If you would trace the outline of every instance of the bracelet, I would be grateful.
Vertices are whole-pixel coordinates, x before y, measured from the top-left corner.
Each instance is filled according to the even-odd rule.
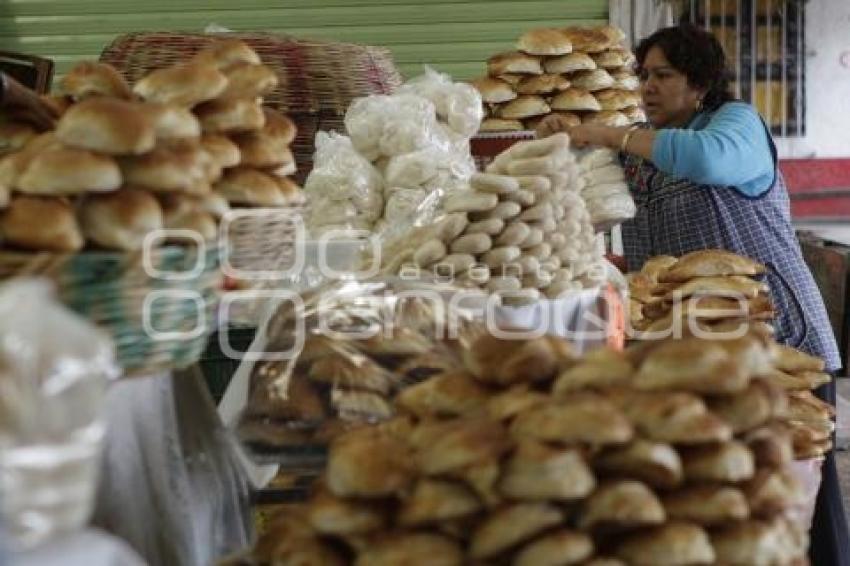
[[[635,131],[639,130],[639,125],[633,123],[627,130],[624,135],[620,145],[620,152],[625,153],[627,152],[627,147],[630,140]]]

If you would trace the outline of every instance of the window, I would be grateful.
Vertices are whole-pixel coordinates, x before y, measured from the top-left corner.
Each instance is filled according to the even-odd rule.
[[[730,63],[733,79],[733,91],[737,97],[754,105],[765,119],[774,135],[784,137],[801,137],[805,135],[805,8],[804,0],[685,0],[681,19],[711,30],[723,45]]]

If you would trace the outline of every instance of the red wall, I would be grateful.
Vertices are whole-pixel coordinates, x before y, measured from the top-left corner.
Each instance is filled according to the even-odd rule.
[[[850,159],[795,159],[781,161],[780,166],[786,181],[791,198],[792,214],[795,220],[850,221]]]

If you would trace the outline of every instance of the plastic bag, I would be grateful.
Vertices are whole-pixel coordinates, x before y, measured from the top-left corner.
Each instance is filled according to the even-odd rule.
[[[473,321],[472,311],[450,303],[449,298],[456,289],[422,281],[408,281],[394,277],[360,281],[334,281],[303,292],[299,303],[281,302],[254,342],[263,352],[252,350],[250,357],[281,356],[275,360],[244,361],[239,371],[250,371],[249,398],[237,430],[242,440],[258,450],[288,449],[295,453],[308,454],[311,447],[323,446],[349,427],[390,419],[393,415],[392,399],[401,390],[434,374],[460,367],[460,349],[484,329]]]
[[[426,66],[423,74],[410,80],[399,88],[399,94],[413,93],[423,97],[432,102],[440,119],[448,124],[453,131],[468,138],[476,134],[484,117],[482,100],[479,92],[473,86],[463,83],[454,83],[448,75],[439,73],[431,68]]]
[[[345,115],[344,123],[353,145],[362,155],[371,161],[378,159],[381,155],[387,156],[400,155],[431,146],[437,146],[443,149],[449,149],[437,130],[437,118],[434,106],[429,100],[413,94],[375,95],[354,100]]]
[[[383,209],[383,180],[379,171],[365,158],[356,151],[348,137],[334,133],[318,132],[316,136],[316,151],[314,157],[314,166],[305,183],[304,190],[307,195],[311,212],[306,225],[311,232],[320,227],[352,228],[354,223],[371,229],[371,223],[381,216]]]
[[[101,411],[107,381],[119,375],[113,344],[107,335],[56,302],[46,281],[27,280],[9,283],[0,290],[0,352],[4,369],[0,376],[0,522],[4,522],[14,547],[32,547],[54,536],[79,529],[87,523],[93,506],[104,427]]]

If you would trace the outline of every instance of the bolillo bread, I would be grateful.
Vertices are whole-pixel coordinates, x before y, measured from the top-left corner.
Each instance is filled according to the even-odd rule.
[[[586,53],[598,53],[606,50],[616,44],[605,30],[599,29],[592,29],[577,27],[570,27],[561,31],[571,41],[574,51],[578,51]]]
[[[593,70],[597,68],[595,61],[588,54],[581,52],[574,52],[567,55],[557,57],[547,58],[544,62],[545,72],[555,74],[566,74],[586,70]]]
[[[582,119],[582,124],[599,124],[612,127],[620,127],[629,125],[630,123],[629,119],[621,112],[614,110],[603,110],[598,112],[592,112],[585,115]]]
[[[606,89],[593,93],[600,105],[602,110],[622,110],[629,107],[638,106],[641,102],[640,95],[634,92],[615,89]]]
[[[33,251],[68,252],[78,252],[85,244],[75,217],[73,208],[67,200],[59,199],[22,196],[12,200],[7,208],[0,216],[0,233],[5,243],[20,248]]]
[[[96,97],[81,102],[71,107],[57,123],[56,137],[68,147],[91,150],[111,155],[137,155],[145,153],[153,149],[156,139],[156,132],[153,119],[149,114],[143,111],[140,105],[114,98]]]
[[[254,99],[231,99],[227,100],[216,100],[202,104],[195,108],[195,112],[199,119],[204,133],[231,133],[257,130],[262,129],[266,122],[266,117],[260,104]]]
[[[261,64],[261,60],[258,54],[249,46],[243,41],[236,39],[219,40],[198,52],[195,57],[194,61],[202,64],[211,65],[218,69],[227,69],[235,65],[243,63],[257,65]]]
[[[227,77],[213,65],[190,62],[153,71],[135,84],[133,92],[146,101],[189,107],[214,99],[223,93],[228,83]]]
[[[598,111],[602,109],[599,102],[588,90],[572,87],[558,94],[552,99],[551,106],[553,110],[561,110],[574,112],[589,111]]]
[[[518,97],[514,100],[503,105],[500,111],[500,117],[504,119],[520,119],[547,114],[551,110],[549,106],[542,97],[534,95],[523,95]]]
[[[156,199],[146,191],[125,188],[111,194],[89,196],[83,202],[79,210],[80,223],[86,238],[100,247],[113,250],[130,251],[140,250],[144,246],[145,236],[162,228],[162,211]]]
[[[561,31],[557,29],[545,28],[539,28],[530,30],[522,34],[519,39],[517,45],[517,49],[522,52],[532,55],[547,56],[554,56],[567,54],[572,52],[573,48],[572,43],[568,37]]]
[[[524,129],[523,123],[517,120],[493,118],[488,118],[483,120],[479,129],[480,132],[520,131]]]
[[[199,146],[190,143],[166,147],[160,147],[145,155],[125,158],[120,162],[125,183],[158,192],[181,191],[198,194],[209,192],[208,175],[212,158]]]
[[[201,135],[200,123],[191,111],[179,106],[151,103],[147,103],[143,107],[151,117],[157,140],[165,140],[197,138]]]
[[[232,204],[255,206],[268,206],[273,207],[286,205],[287,201],[276,179],[269,175],[260,171],[239,167],[227,171],[221,180],[214,185],[214,190],[223,196]]]
[[[223,98],[252,98],[264,96],[273,91],[279,83],[278,77],[271,68],[261,64],[254,64],[242,62],[234,64],[223,71],[228,81],[227,87],[218,97]]]
[[[61,147],[47,149],[35,155],[15,183],[15,187],[21,192],[45,196],[59,196],[77,194],[85,192],[106,192],[118,189],[122,183],[121,171],[113,158],[85,150]]]
[[[62,91],[67,95],[79,100],[93,96],[103,96],[127,100],[131,100],[133,96],[132,90],[126,80],[116,68],[106,63],[91,61],[86,61],[75,65],[63,79],[61,85]]]
[[[582,88],[592,92],[607,89],[614,87],[615,81],[611,75],[604,69],[598,68],[594,70],[584,71],[579,71],[572,75],[571,79],[574,86],[578,88]]]
[[[536,75],[543,74],[543,70],[540,58],[520,52],[505,52],[494,55],[488,59],[488,74],[494,77],[507,74],[532,74]]]
[[[241,157],[239,147],[227,137],[221,134],[203,134],[200,140],[201,146],[222,169],[234,167],[240,163]]]
[[[482,77],[469,82],[481,95],[483,102],[494,104],[506,102],[515,99],[517,95],[510,84],[500,78]]]
[[[543,95],[558,91],[559,92],[568,89],[571,85],[569,80],[560,75],[554,74],[545,74],[541,75],[531,76],[520,81],[516,88],[517,94],[536,94]]]

